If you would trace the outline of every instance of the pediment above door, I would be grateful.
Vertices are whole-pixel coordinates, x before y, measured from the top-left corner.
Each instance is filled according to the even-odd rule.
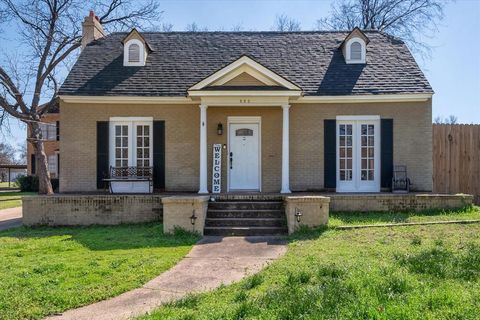
[[[298,86],[247,56],[243,56],[226,66],[189,88],[188,92],[190,96],[197,96],[208,95],[207,92],[222,91],[277,91],[281,92],[290,91],[300,94],[302,90]]]

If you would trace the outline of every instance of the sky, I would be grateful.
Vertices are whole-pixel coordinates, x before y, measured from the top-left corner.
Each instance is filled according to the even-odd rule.
[[[433,98],[433,118],[438,116],[445,117],[452,115],[458,116],[458,123],[480,123],[480,35],[480,0],[458,0],[445,5],[445,18],[440,24],[439,31],[430,39],[425,40],[433,49],[431,58],[423,60],[417,57],[418,63],[435,91]],[[332,1],[311,0],[305,1],[286,0],[282,1],[271,0],[255,1],[213,0],[207,1],[195,0],[184,0],[166,1],[160,1],[163,11],[162,22],[173,24],[174,30],[185,30],[186,26],[193,22],[210,30],[230,30],[235,26],[240,26],[243,31],[256,30],[271,30],[277,15],[284,14],[300,22],[302,30],[311,30],[315,28],[317,20],[328,15]],[[24,126],[15,121],[11,121],[11,134],[0,135],[0,141],[5,140],[14,146],[25,141],[26,135]],[[84,13],[88,14],[88,7]]]

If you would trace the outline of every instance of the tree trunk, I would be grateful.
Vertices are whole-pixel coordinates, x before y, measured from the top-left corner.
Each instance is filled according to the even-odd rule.
[[[44,147],[44,144],[42,140],[42,133],[38,123],[33,122],[29,124],[30,130],[30,137],[32,140],[32,145],[34,149],[37,167],[36,172],[39,182],[39,194],[53,195],[53,190],[50,178],[50,173],[48,169],[48,162]]]

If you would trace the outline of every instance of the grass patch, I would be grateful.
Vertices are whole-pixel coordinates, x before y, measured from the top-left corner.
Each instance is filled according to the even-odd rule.
[[[162,224],[150,224],[112,226],[110,227],[42,228],[30,229],[26,227],[0,232],[0,315],[0,319],[35,319],[117,295],[139,286],[175,265],[191,248],[194,243],[198,240],[198,236],[183,232],[172,236],[163,234]]]
[[[432,210],[417,212],[370,212],[366,213],[358,212],[330,212],[329,221],[329,226],[352,225],[378,224],[387,223],[421,222],[432,221],[461,220],[476,219],[480,219],[480,207],[476,206],[470,206],[462,209],[450,210]]]
[[[9,208],[18,207],[22,205],[21,198],[23,196],[35,195],[37,193],[29,192],[12,192],[9,191],[5,192],[0,192],[0,210]]]
[[[22,206],[22,204],[21,200],[9,200],[7,201],[0,201],[0,210],[5,209],[11,208],[18,207]]]
[[[409,226],[394,228],[380,228],[345,230],[337,230],[333,228],[321,228],[297,233],[289,238],[289,249],[286,255],[273,263],[259,273],[233,285],[188,298],[195,303],[169,304],[140,319],[348,319],[477,319],[480,306],[480,224],[454,225]],[[449,215],[468,216],[479,214],[468,210]],[[375,216],[366,217],[365,221],[376,221]],[[416,219],[422,217],[414,214],[405,217]],[[342,224],[348,219],[343,217]]]

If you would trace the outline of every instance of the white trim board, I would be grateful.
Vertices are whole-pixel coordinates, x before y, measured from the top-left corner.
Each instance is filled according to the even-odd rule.
[[[368,120],[366,121],[373,120],[380,120],[380,116],[378,115],[340,115],[335,117],[337,121],[354,120]]]

